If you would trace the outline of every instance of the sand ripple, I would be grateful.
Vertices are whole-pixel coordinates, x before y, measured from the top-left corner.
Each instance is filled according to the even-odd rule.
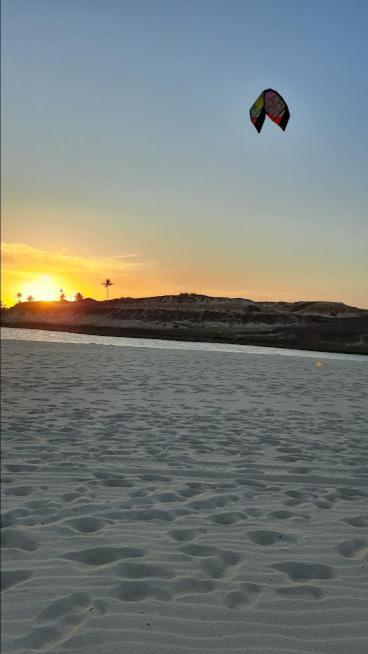
[[[365,654],[368,649],[368,520],[367,365],[351,361],[327,360],[319,370],[312,359],[135,348],[122,348],[8,341],[4,345],[3,503],[2,528],[3,651],[15,654],[42,651],[58,654],[214,654],[221,654]]]

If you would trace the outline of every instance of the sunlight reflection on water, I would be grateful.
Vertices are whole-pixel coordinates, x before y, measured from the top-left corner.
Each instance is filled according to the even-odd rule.
[[[223,352],[245,354],[252,354],[275,355],[324,359],[335,359],[367,362],[368,358],[361,355],[321,352],[279,348],[219,343],[196,342],[138,338],[114,337],[32,329],[5,328],[1,327],[1,340],[12,340],[35,341],[74,344],[92,344],[108,346],[143,347],[163,349],[172,349],[190,351]]]

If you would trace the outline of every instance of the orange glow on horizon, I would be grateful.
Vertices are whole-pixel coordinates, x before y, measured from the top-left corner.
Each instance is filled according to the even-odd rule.
[[[50,275],[44,274],[28,281],[20,287],[20,291],[22,294],[22,299],[25,300],[30,296],[36,301],[51,301],[59,299],[61,286],[59,281]]]
[[[256,301],[296,301],[301,300],[342,301],[353,306],[368,308],[360,289],[351,294],[348,283],[344,293],[333,293],[326,282],[322,290],[318,280],[318,288],[312,284],[305,285],[302,271],[296,279],[274,278],[267,269],[251,272],[246,268],[240,271],[236,269],[230,274],[228,268],[223,272],[209,271],[204,265],[190,266],[184,270],[174,270],[155,260],[149,259],[140,254],[132,253],[97,256],[76,254],[63,251],[44,250],[24,243],[3,243],[1,247],[1,301],[9,308],[18,302],[17,294],[21,293],[21,301],[25,302],[30,295],[34,301],[59,301],[62,290],[66,300],[73,301],[78,292],[85,298],[106,300],[106,290],[102,283],[108,277],[114,282],[109,294],[109,299],[125,297],[150,297],[160,295],[173,295],[183,292],[191,292],[213,296],[250,298]],[[252,277],[252,285],[240,283]]]
[[[109,299],[124,296],[141,296],[158,295],[166,284],[157,278],[156,262],[142,259],[137,254],[130,254],[110,256],[81,256],[62,251],[43,250],[24,243],[2,243],[1,300],[8,308],[14,305],[20,300],[25,303],[30,295],[34,301],[59,301],[62,291],[66,300],[73,301],[78,292],[85,298],[91,297],[97,300],[106,300],[106,290],[101,283],[108,277],[114,282],[109,294]],[[169,291],[176,292],[176,288],[169,288]],[[20,292],[21,298],[17,297]]]

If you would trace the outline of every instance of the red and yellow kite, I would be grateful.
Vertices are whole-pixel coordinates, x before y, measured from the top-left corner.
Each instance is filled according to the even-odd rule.
[[[250,109],[250,118],[258,133],[261,131],[266,115],[274,122],[279,125],[282,130],[285,131],[290,115],[288,107],[286,103],[279,93],[272,89],[265,89],[259,96]]]

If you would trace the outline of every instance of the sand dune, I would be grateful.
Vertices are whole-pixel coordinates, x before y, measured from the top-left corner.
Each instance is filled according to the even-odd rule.
[[[251,654],[362,654],[368,651],[368,402],[368,368],[365,362],[325,359],[319,369],[312,358],[268,356],[87,345],[6,341],[3,345],[3,386],[4,390],[2,556],[3,652],[24,654],[28,652],[130,654],[244,653]]]
[[[368,310],[349,306],[339,302],[304,301],[298,302],[255,302],[249,299],[218,297],[182,293],[178,295],[143,298],[123,298],[100,302],[90,299],[74,302],[21,302],[1,312],[2,326],[9,328],[30,328],[38,330],[52,330],[117,337],[173,339],[179,341],[196,341],[241,344],[260,346],[361,354],[368,354]]]

